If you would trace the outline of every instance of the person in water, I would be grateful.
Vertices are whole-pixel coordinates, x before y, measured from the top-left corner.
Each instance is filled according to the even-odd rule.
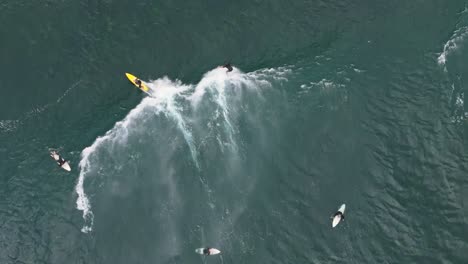
[[[138,87],[141,88],[142,86],[142,81],[140,79],[136,78],[135,81],[135,85],[136,83]]]
[[[227,72],[231,72],[233,69],[233,68],[230,63],[227,63],[221,66],[222,67],[227,69]]]
[[[203,254],[206,255],[210,255],[210,249],[212,248],[204,248],[203,250]]]
[[[67,160],[65,160],[61,157],[60,156],[56,151],[52,151],[51,154],[51,155],[55,160],[55,155],[59,156],[58,157],[58,160],[56,160],[58,166],[60,167],[67,162],[65,161]]]
[[[58,166],[60,167],[67,162],[66,161],[66,160],[61,157],[59,157],[59,160],[57,162]]]
[[[345,220],[343,219],[345,218],[343,213],[339,211],[337,212],[333,215],[333,219],[335,216],[340,216],[341,220]]]

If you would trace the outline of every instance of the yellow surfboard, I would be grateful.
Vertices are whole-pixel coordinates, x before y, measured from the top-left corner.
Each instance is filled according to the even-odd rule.
[[[140,78],[141,83],[141,87],[137,85],[135,81],[138,79],[140,79],[130,73],[126,73],[126,75],[130,82],[132,83],[138,88],[144,92],[148,94],[149,94],[149,90],[150,90],[148,86],[147,86],[145,82],[141,81],[141,79]]]

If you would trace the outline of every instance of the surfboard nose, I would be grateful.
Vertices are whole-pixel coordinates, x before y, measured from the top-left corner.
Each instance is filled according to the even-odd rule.
[[[211,249],[210,250],[210,254],[213,255],[221,253],[221,251],[217,249],[213,248]]]

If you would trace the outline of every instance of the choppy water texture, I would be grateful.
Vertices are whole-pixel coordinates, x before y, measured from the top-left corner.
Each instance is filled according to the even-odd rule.
[[[467,114],[464,103],[468,72],[468,4],[464,1],[230,1],[121,1],[0,1],[1,34],[0,123],[0,263],[432,263],[466,263],[468,259],[468,193],[466,140]],[[56,147],[72,164],[71,174],[59,169],[46,153]],[[146,97],[125,79],[125,71],[141,77],[154,91]],[[346,220],[333,230],[330,217],[342,202],[347,204]],[[222,255],[205,258],[195,254],[193,249],[205,246],[220,248]],[[229,60],[237,67],[229,75],[216,66]]]

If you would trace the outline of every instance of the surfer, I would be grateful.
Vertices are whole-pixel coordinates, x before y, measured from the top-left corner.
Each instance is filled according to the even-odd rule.
[[[341,218],[339,219],[344,221],[344,217],[345,218],[343,213],[341,211],[337,211],[333,216],[333,218],[337,217]]]
[[[203,254],[206,255],[210,255],[210,248],[204,248],[203,250]]]
[[[140,88],[142,88],[142,81],[140,79],[136,78],[134,82],[135,82],[136,85]]]
[[[338,210],[331,218],[333,218],[332,225],[333,228],[340,223],[341,220],[345,221],[344,220],[345,217],[344,214],[346,206],[345,204],[342,204]]]
[[[51,153],[51,157],[54,158],[54,159],[57,163],[59,167],[60,167],[67,162],[66,161],[66,160],[61,157],[60,156],[56,151],[52,151]]]
[[[58,166],[60,167],[67,162],[66,161],[66,160],[61,157],[60,157],[58,161],[57,162]]]
[[[227,69],[227,72],[231,72],[233,69],[232,65],[229,63],[227,63],[225,64],[220,67],[225,68]]]
[[[57,165],[67,171],[69,171],[71,170],[70,166],[67,161],[63,158],[55,151],[51,151],[50,154],[51,157],[56,161]]]
[[[210,255],[216,255],[220,253],[221,253],[221,251],[215,248],[211,248],[207,247],[208,248],[199,248],[195,250],[195,252],[201,255],[209,256]]]

